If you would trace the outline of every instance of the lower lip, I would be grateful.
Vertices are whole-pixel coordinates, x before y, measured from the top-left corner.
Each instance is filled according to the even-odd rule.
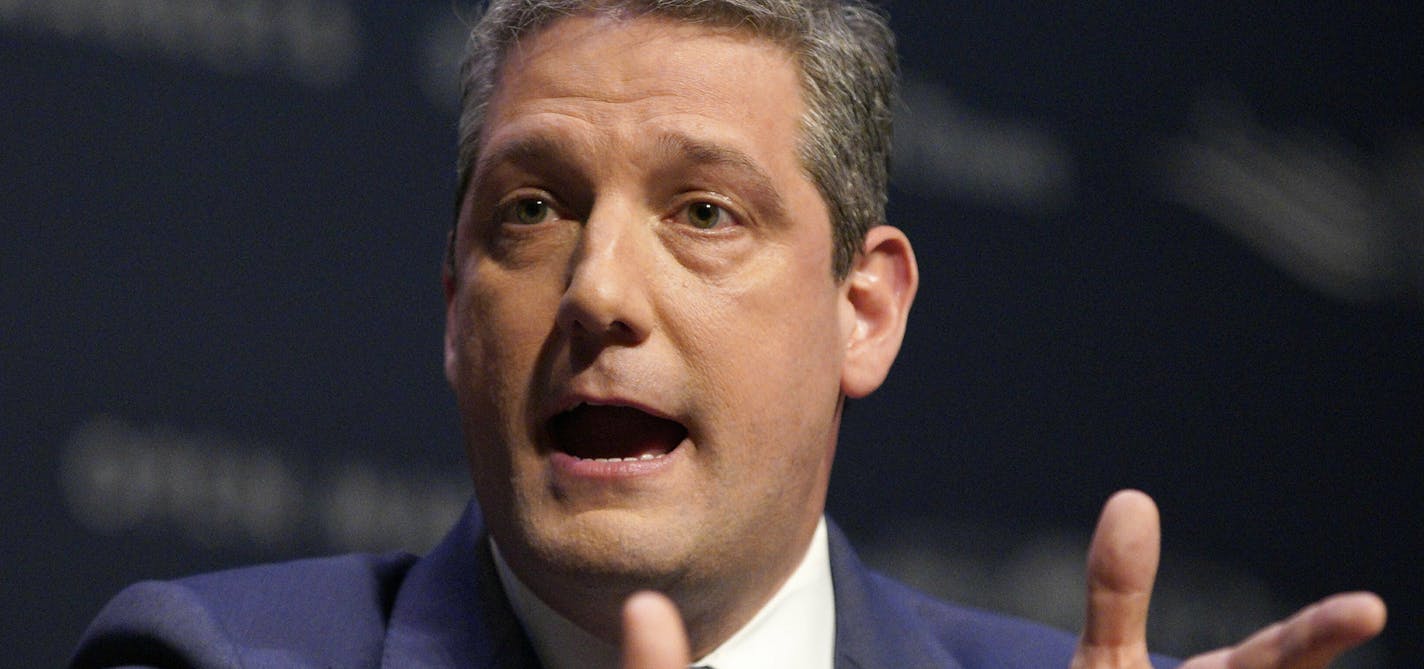
[[[611,481],[633,479],[656,475],[670,468],[679,459],[686,443],[685,439],[677,447],[663,455],[655,458],[629,461],[600,461],[589,459],[583,459],[558,451],[551,452],[550,462],[556,474],[574,479]]]

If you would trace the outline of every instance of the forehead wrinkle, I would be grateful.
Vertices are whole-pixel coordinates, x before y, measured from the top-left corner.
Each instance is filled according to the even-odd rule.
[[[530,169],[538,168],[566,170],[577,162],[572,157],[597,147],[581,146],[588,143],[588,138],[578,138],[556,133],[550,134],[540,132],[520,135],[508,140],[498,140],[481,152],[472,175],[472,182],[479,183],[494,170],[504,165],[523,166]],[[541,131],[548,126],[541,126]]]
[[[735,148],[693,138],[685,134],[674,132],[665,132],[656,137],[656,146],[659,153],[672,158],[673,162],[683,162],[701,166],[721,167],[730,168],[741,174],[744,180],[737,185],[749,193],[750,197],[759,204],[772,219],[779,221],[785,219],[785,206],[773,179],[747,154]]]
[[[512,163],[518,164],[523,163],[540,162],[559,153],[554,140],[544,136],[524,136],[511,141],[498,142],[491,150],[488,146],[478,157],[472,179],[477,182],[483,179],[495,168],[501,165]]]

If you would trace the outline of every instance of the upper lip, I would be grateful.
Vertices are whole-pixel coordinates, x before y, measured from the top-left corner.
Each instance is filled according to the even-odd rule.
[[[614,394],[597,394],[572,391],[558,395],[555,401],[550,406],[550,411],[543,417],[544,423],[559,415],[577,408],[582,405],[597,406],[614,406],[631,408],[658,418],[683,424],[682,421],[668,412],[641,401]]]

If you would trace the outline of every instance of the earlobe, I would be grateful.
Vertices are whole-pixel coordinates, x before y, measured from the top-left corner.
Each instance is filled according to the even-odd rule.
[[[454,298],[457,287],[453,259],[454,232],[452,231],[447,242],[447,258],[441,273],[441,279],[446,319],[443,341],[444,349],[444,372],[448,382],[453,386],[455,385],[456,360],[456,314],[454,306]]]
[[[445,376],[452,387],[456,385],[457,357],[456,311],[453,305],[451,285],[452,281],[447,274],[444,280],[446,287],[445,293],[446,297],[446,320],[443,341],[444,352],[443,365]]]
[[[882,384],[901,346],[911,305],[918,285],[918,271],[912,247],[903,232],[891,226],[878,226],[868,231],[862,251],[846,279],[846,297],[849,307],[846,337],[847,345],[842,375],[842,392],[849,397],[856,398],[868,395]]]

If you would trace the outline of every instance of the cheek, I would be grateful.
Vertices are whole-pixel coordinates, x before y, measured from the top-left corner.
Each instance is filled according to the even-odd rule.
[[[459,376],[456,388],[469,466],[481,504],[490,510],[526,507],[511,501],[530,485],[526,481],[537,469],[527,461],[535,454],[529,429],[529,399],[541,353],[553,322],[553,307],[546,306],[531,282],[493,263],[471,263],[469,279],[460,289],[460,337],[457,346]]]
[[[837,333],[840,329],[835,286],[828,272],[821,276],[805,276],[806,272],[778,272],[739,290],[716,293],[702,316],[684,316],[697,323],[695,348],[686,356],[709,385],[709,396],[728,417],[754,422],[739,428],[766,434],[805,433],[824,425],[838,400],[842,350]]]
[[[728,305],[727,317],[707,326],[717,349],[703,373],[713,389],[707,395],[717,417],[708,456],[723,485],[718,488],[726,503],[766,510],[815,509],[822,501],[835,443],[840,392],[840,355],[832,332],[837,329],[835,305],[816,291],[777,292],[774,297],[746,295]],[[762,519],[769,524],[790,522],[792,518]]]
[[[507,432],[519,424],[542,348],[549,335],[557,302],[541,299],[537,285],[520,280],[518,274],[507,272],[490,262],[471,266],[472,274],[461,290],[460,326],[459,339],[456,343],[461,375],[456,389],[480,432],[487,432],[492,428]]]

